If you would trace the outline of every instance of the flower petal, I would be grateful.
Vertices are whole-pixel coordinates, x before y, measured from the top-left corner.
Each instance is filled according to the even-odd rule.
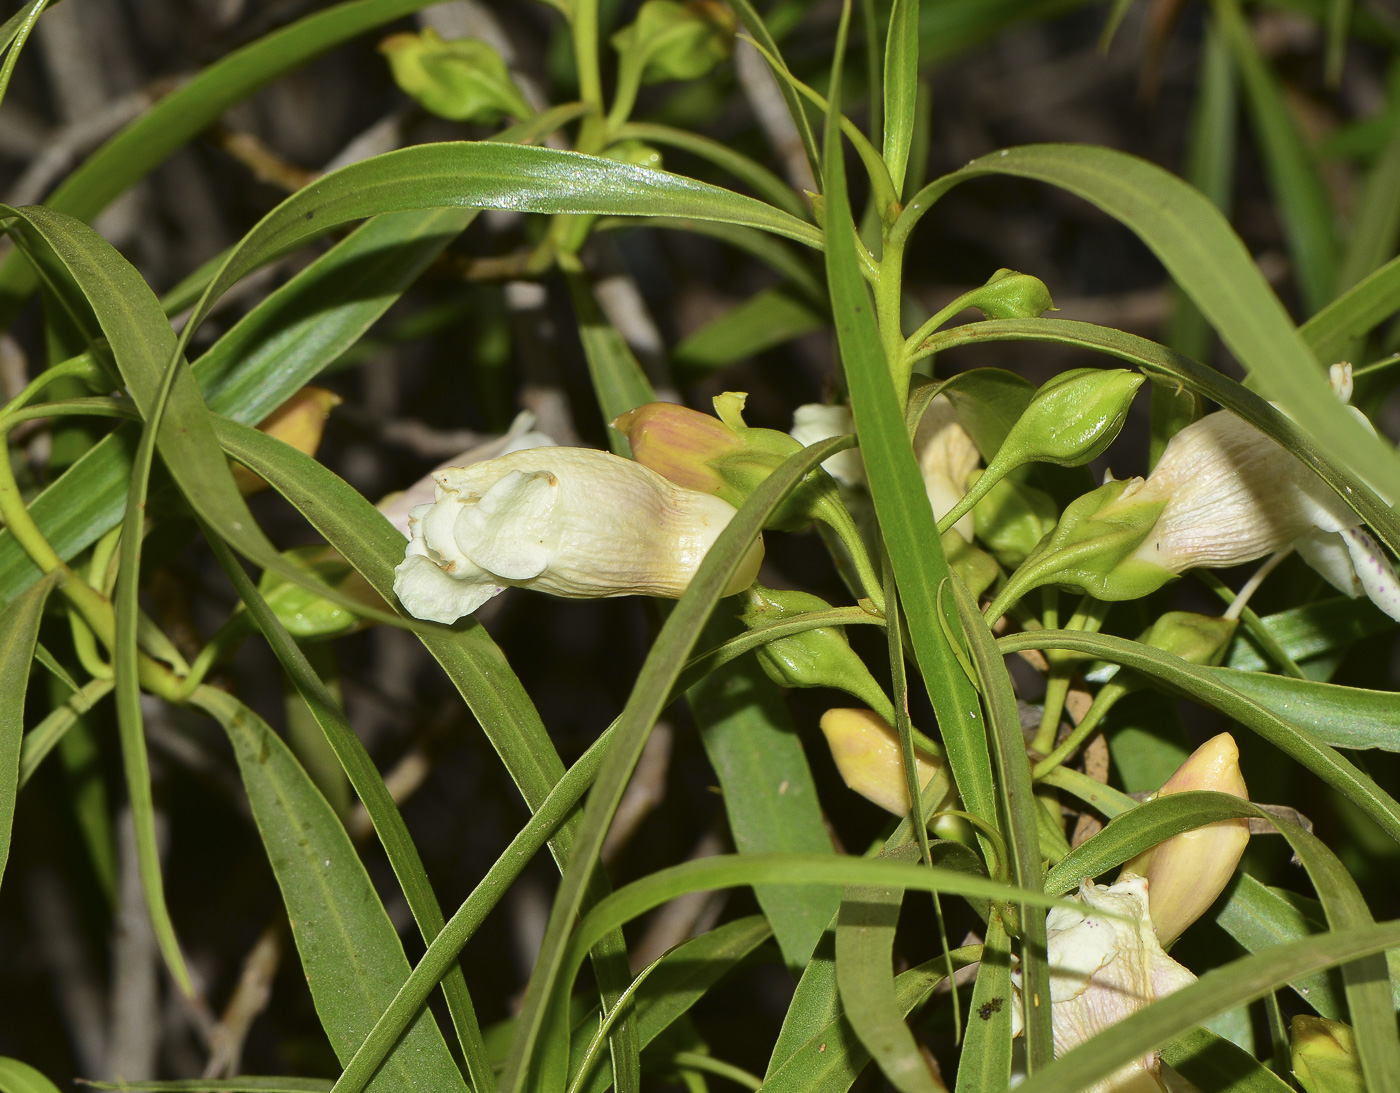
[[[395,569],[394,592],[412,617],[446,624],[450,624],[473,612],[504,589],[494,581],[468,578],[460,580],[449,575],[422,554],[409,553]]]
[[[1358,578],[1366,594],[1374,604],[1393,619],[1400,620],[1400,582],[1390,561],[1378,543],[1367,533],[1360,528],[1344,529],[1340,534],[1347,546]]]
[[[557,516],[559,481],[555,475],[544,470],[529,472],[517,470],[508,473],[493,484],[475,505],[463,507],[457,516],[453,528],[453,536],[458,546],[476,565],[506,580],[521,581],[538,577],[548,566],[558,541],[559,523]]]

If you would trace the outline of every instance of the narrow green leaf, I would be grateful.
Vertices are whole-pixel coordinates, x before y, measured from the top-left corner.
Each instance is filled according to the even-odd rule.
[[[892,965],[894,937],[905,890],[897,887],[849,886],[843,892],[836,934],[836,968],[840,1001],[853,1029],[888,1081],[903,1093],[932,1093],[937,1089],[898,1002]],[[883,861],[919,862],[921,849],[913,842],[882,854]]]
[[[806,755],[779,688],[765,676],[752,656],[718,669],[688,690],[688,699],[708,758],[717,775],[735,847],[741,853],[790,852],[833,853]],[[760,886],[754,890],[790,970],[800,975],[840,902],[838,889]],[[716,618],[707,628],[703,638],[707,644],[733,632],[733,625]]]
[[[96,703],[113,689],[113,681],[104,679],[95,679],[90,681],[25,735],[19,759],[19,787],[23,787],[43,760],[81,716],[89,711]]]
[[[802,1022],[800,1028],[806,1039],[795,1044],[779,1065],[770,1069],[764,1080],[764,1093],[843,1093],[851,1087],[869,1060],[869,1056],[841,1009],[837,1006],[820,1020]],[[946,976],[950,957],[939,956],[895,977],[896,1000],[903,1018],[923,1003]],[[980,945],[949,953],[954,970],[964,967],[979,957]]]
[[[1354,750],[1372,748],[1400,752],[1400,694],[1223,668],[1212,668],[1209,672],[1223,684],[1275,713],[1281,719],[1308,727],[1318,739],[1332,746]]]
[[[1319,359],[1329,361],[1339,359],[1349,341],[1361,338],[1400,309],[1400,258],[1394,258],[1352,287],[1314,315],[1298,331]]]
[[[257,824],[286,906],[296,943],[323,1028],[342,1064],[348,1061],[411,972],[398,937],[341,823],[284,743],[256,714],[226,693],[202,685],[191,701],[221,724],[232,743]],[[463,1090],[467,1089],[431,1013],[423,1011],[367,1088],[374,1090]]]
[[[1245,100],[1291,254],[1294,275],[1308,313],[1315,312],[1332,297],[1337,276],[1337,246],[1333,209],[1315,159],[1291,111],[1278,81],[1265,62],[1236,0],[1213,0],[1218,28],[1231,50],[1240,74]]]
[[[644,1048],[674,1024],[721,979],[758,948],[772,933],[764,916],[756,915],[730,922],[677,946],[667,954],[635,994],[634,1001],[639,1042]],[[594,1070],[581,1089],[581,1093],[605,1093],[612,1083],[612,1073],[601,1067]],[[571,1088],[578,1075],[571,1075]]]
[[[981,962],[972,993],[967,1029],[958,1063],[955,1093],[1000,1093],[1009,1088],[1012,1070],[1012,1012],[1015,1004],[1011,980],[1011,945],[999,912],[993,909],[987,924]]]
[[[957,183],[982,175],[1003,174],[1039,179],[1078,194],[1129,227],[1152,249],[1178,284],[1191,296],[1237,359],[1259,383],[1264,395],[1280,404],[1319,445],[1324,447],[1355,475],[1387,494],[1400,495],[1400,463],[1387,445],[1354,426],[1354,419],[1332,394],[1324,371],[1297,331],[1235,232],[1211,201],[1184,182],[1144,160],[1106,148],[1064,145],[1035,145],[1005,150],[982,158],[924,188],[909,203],[890,235],[901,241],[936,199]]]
[[[230,550],[216,536],[206,536],[219,562],[318,726],[371,819],[426,944],[430,944],[444,926],[444,917],[413,839],[380,773],[347,718],[302,651],[270,608]],[[460,967],[453,967],[443,979],[443,988],[475,1093],[490,1093],[495,1087],[495,1078],[482,1039],[477,1017]]]
[[[951,583],[981,692],[986,718],[986,732],[997,764],[999,800],[1005,821],[999,826],[1007,842],[1010,880],[1020,888],[1038,890],[1045,885],[1036,823],[1040,806],[1035,799],[1013,684],[993,636],[966,587],[955,577]],[[1046,938],[1044,917],[1023,906],[1020,910],[1021,957],[1028,1069],[1033,1074],[1054,1056],[1049,1008],[1039,1002],[1050,997],[1048,970],[1044,957]]]
[[[1288,1093],[1293,1087],[1235,1044],[1202,1028],[1196,1028],[1162,1048],[1162,1059],[1198,1088],[1214,1090],[1218,1093]]]
[[[622,335],[603,313],[594,296],[592,285],[581,269],[566,272],[566,280],[598,407],[605,427],[628,410],[655,400],[655,393],[640,364]],[[607,439],[615,455],[630,456],[630,448],[625,436],[615,429],[606,428]]]
[[[829,111],[826,133],[826,196],[825,229],[827,270],[840,353],[876,513],[910,625],[909,634],[936,715],[955,783],[969,811],[992,826],[996,823],[990,756],[978,718],[976,696],[943,632],[959,633],[955,607],[937,601],[937,592],[950,576],[904,421],[904,393],[896,390],[860,267],[854,223],[851,218],[838,129],[838,111]]]
[[[25,699],[37,641],[39,624],[48,595],[56,583],[56,577],[49,576],[0,610],[0,879],[2,879],[10,848],[15,805],[19,784]]]
[[[174,1081],[128,1082],[106,1082],[94,1081],[83,1083],[93,1088],[155,1093],[329,1093],[333,1083],[323,1079],[274,1076],[241,1076],[229,1079],[194,1079]]]
[[[1400,232],[1400,127],[1396,127],[1376,163],[1365,174],[1337,277],[1336,294],[1346,292],[1395,257],[1397,236]],[[1342,6],[1345,0],[1333,0],[1338,7]]]
[[[1268,887],[1248,874],[1240,874],[1215,916],[1215,921],[1249,953],[1258,953],[1270,947],[1326,932],[1325,914],[1316,903],[1316,918],[1306,914],[1296,901],[1280,890]],[[1334,1020],[1345,1020],[1345,1010],[1341,996],[1326,972],[1295,980],[1289,984],[1307,1004],[1322,1016]]]
[[[889,19],[888,34],[885,47],[883,84],[884,98],[884,135],[882,153],[897,193],[902,193],[911,145],[915,115],[919,61],[919,0],[894,0]]]
[[[1400,842],[1400,803],[1331,747],[1317,738],[1306,726],[1285,719],[1218,681],[1210,671],[1146,646],[1109,635],[1064,631],[1040,631],[997,640],[1003,654],[1025,648],[1056,648],[1074,650],[1135,669],[1200,702],[1213,707],[1251,729],[1338,790],[1375,821],[1392,838]]]
[[[748,358],[826,326],[829,320],[823,311],[812,306],[803,295],[785,285],[760,291],[688,335],[673,351],[674,361],[693,373],[708,373]]]

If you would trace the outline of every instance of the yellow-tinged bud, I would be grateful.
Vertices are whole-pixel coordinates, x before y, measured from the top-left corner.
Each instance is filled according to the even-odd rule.
[[[627,438],[635,460],[677,485],[705,493],[718,494],[725,488],[724,480],[710,465],[710,461],[740,448],[743,442],[738,432],[717,418],[673,403],[653,402],[633,409],[619,416],[611,425]]]
[[[1296,1015],[1291,1022],[1291,1057],[1294,1074],[1306,1093],[1364,1093],[1366,1086],[1357,1057],[1354,1033],[1351,1027],[1341,1022],[1309,1015]]]
[[[1173,836],[1124,864],[1124,873],[1140,874],[1149,880],[1151,918],[1161,944],[1169,945],[1212,904],[1234,874],[1249,838],[1248,820],[1242,818],[1221,821]],[[1222,733],[1199,747],[1163,785],[1158,795],[1201,790],[1227,793],[1248,800],[1248,791],[1240,770],[1238,748],[1230,733]]]
[[[297,391],[267,416],[258,426],[260,431],[285,443],[308,455],[315,455],[323,435],[325,422],[333,408],[343,400],[336,393],[320,387],[306,386]],[[260,477],[243,467],[234,465],[233,471],[235,480],[241,492],[248,495],[266,488],[268,484]]]
[[[894,728],[869,709],[838,708],[829,710],[821,718],[820,726],[828,742],[839,773],[847,786],[887,811],[901,816],[910,812],[910,800],[899,738]],[[950,790],[943,764],[928,752],[915,747],[917,778],[927,801],[930,785],[936,783],[934,807],[941,807]]]

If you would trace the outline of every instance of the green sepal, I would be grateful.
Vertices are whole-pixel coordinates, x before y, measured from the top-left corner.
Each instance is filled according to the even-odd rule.
[[[259,582],[259,589],[270,608],[289,633],[303,641],[323,640],[351,633],[368,625],[367,620],[352,611],[270,571],[265,571]],[[318,581],[363,600],[367,606],[382,606],[382,601],[363,578],[334,548],[324,545],[312,545],[292,549],[283,553],[283,557]]]
[[[1291,1058],[1294,1074],[1306,1093],[1363,1093],[1367,1088],[1356,1052],[1355,1036],[1351,1027],[1341,1022],[1308,1015],[1293,1016],[1291,1027]]]
[[[1034,276],[1003,268],[996,271],[985,284],[964,297],[965,305],[979,309],[989,319],[1016,319],[1037,318],[1045,312],[1058,310],[1054,305],[1049,290],[1041,280]]]

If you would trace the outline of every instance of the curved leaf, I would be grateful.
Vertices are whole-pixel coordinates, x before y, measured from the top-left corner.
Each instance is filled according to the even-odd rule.
[[[56,577],[50,575],[0,611],[0,879],[2,879],[10,848],[14,811],[19,783],[21,749],[24,732],[23,720],[24,706],[42,612],[49,593],[56,583]]]

